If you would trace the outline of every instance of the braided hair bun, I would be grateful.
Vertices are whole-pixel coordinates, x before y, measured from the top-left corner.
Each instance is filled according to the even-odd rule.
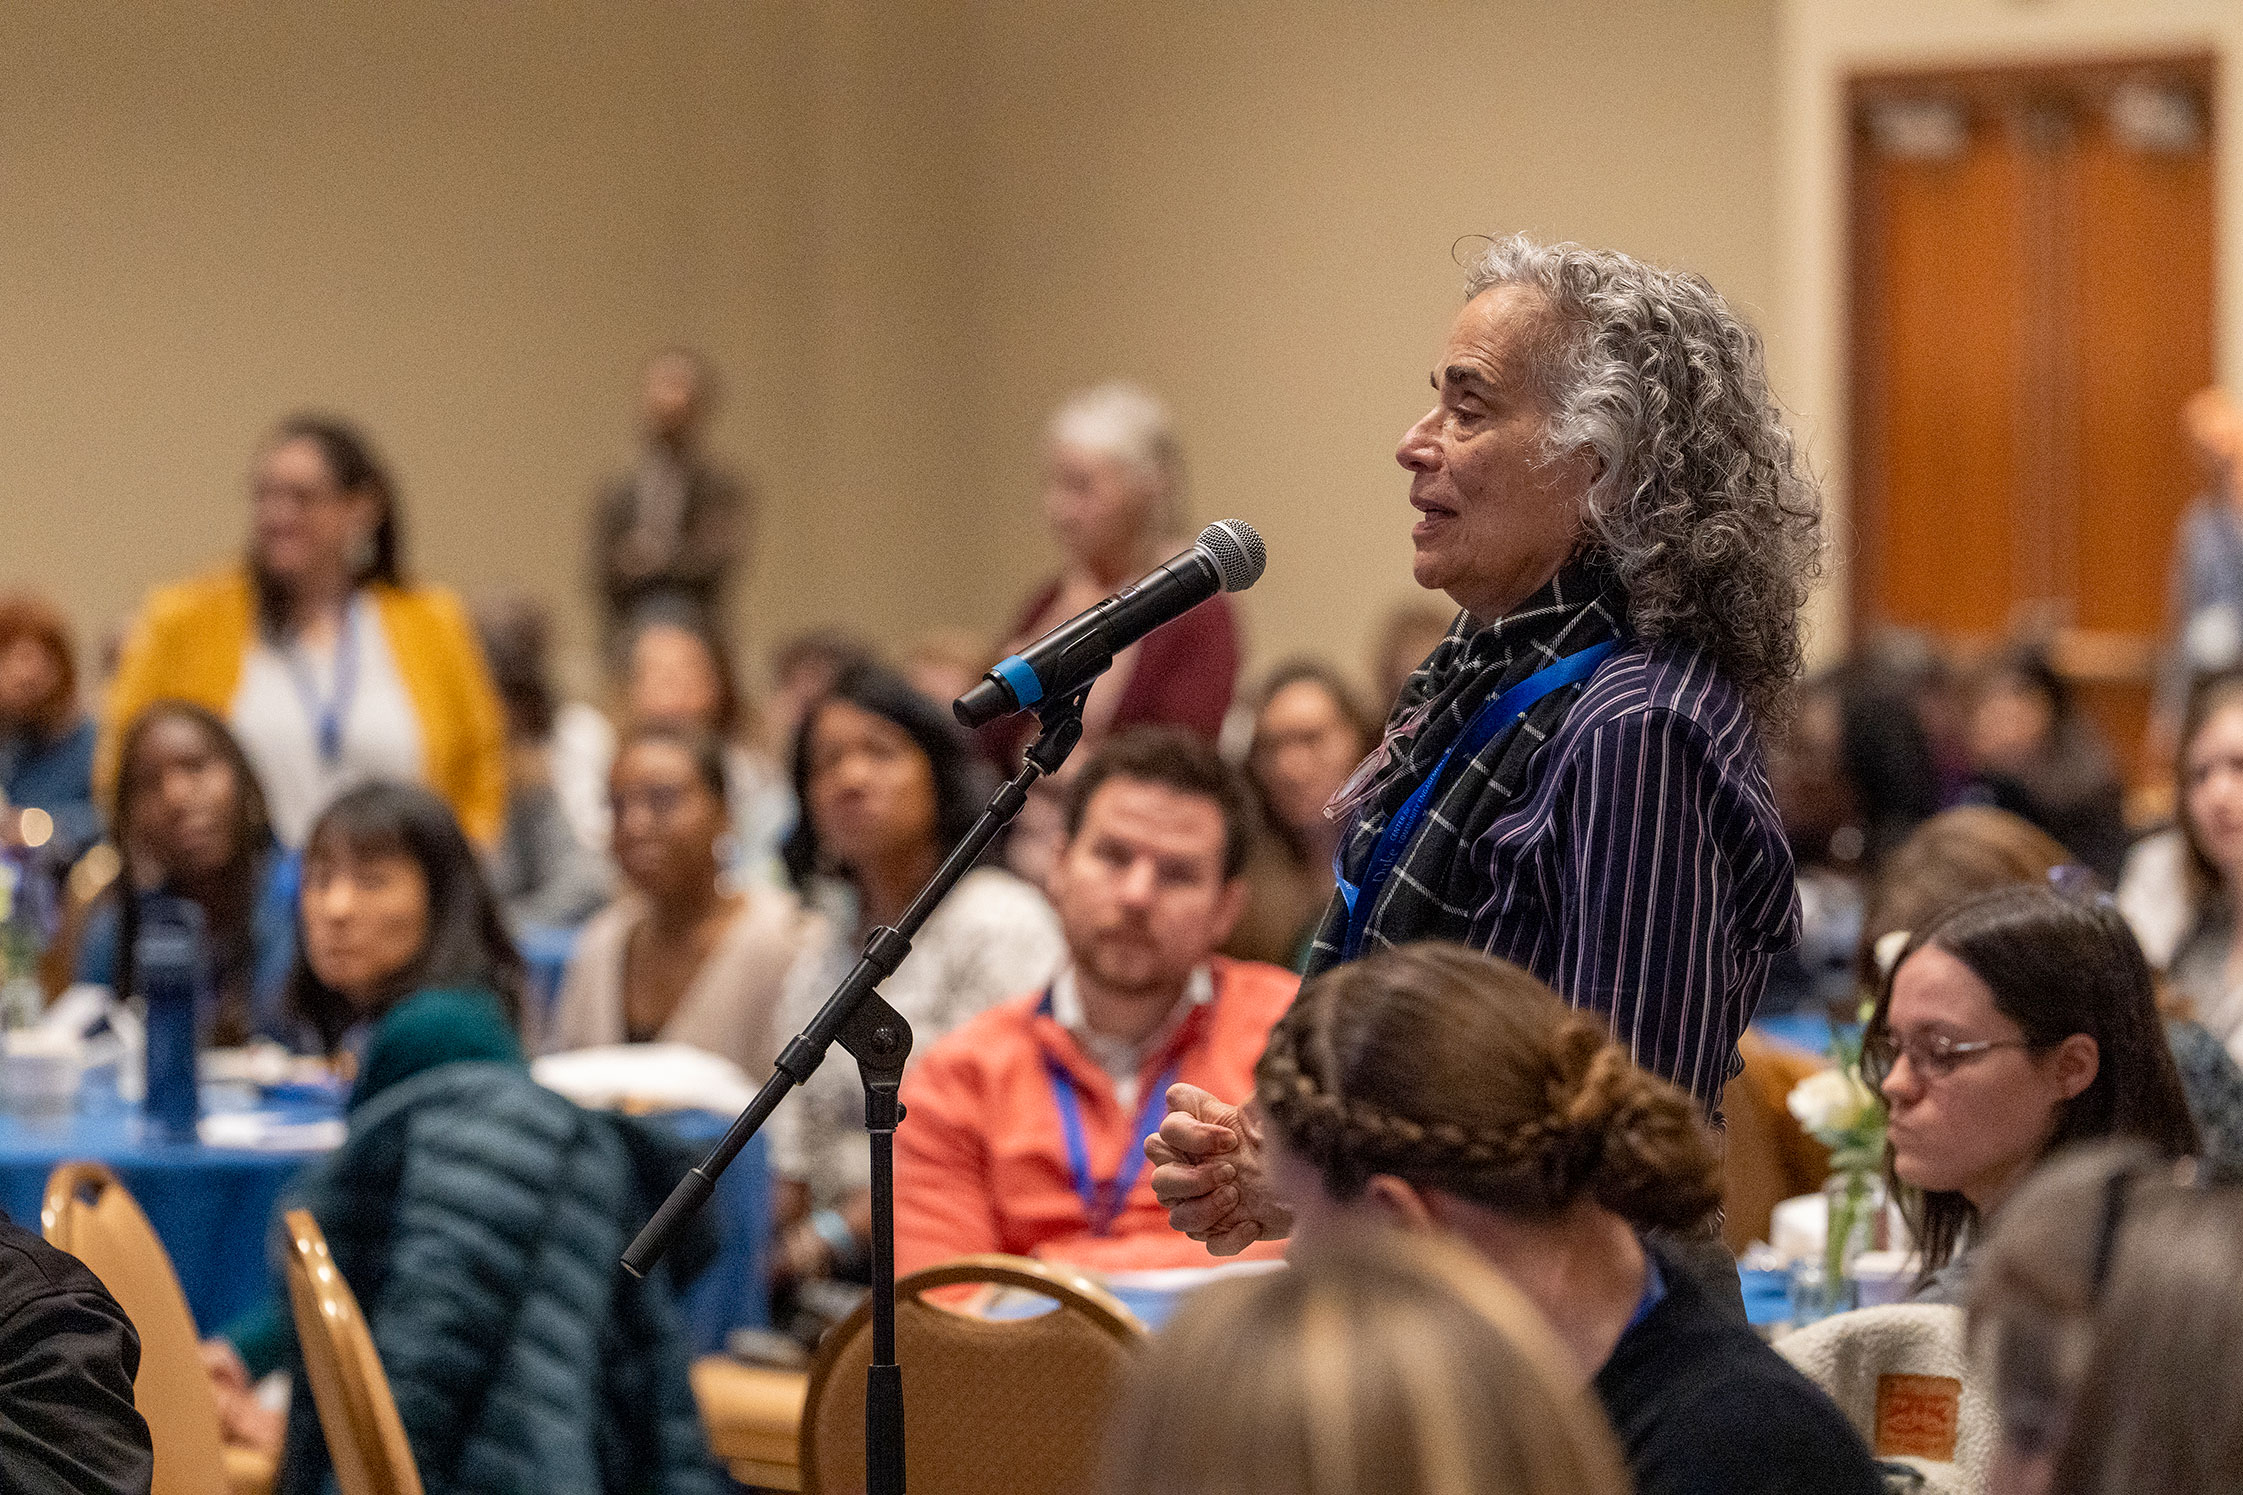
[[[1593,1016],[1573,1011],[1539,982],[1515,966],[1448,944],[1403,946],[1327,972],[1309,983],[1273,1032],[1257,1071],[1256,1101],[1291,1153],[1315,1166],[1335,1198],[1354,1199],[1373,1175],[1386,1174],[1502,1211],[1543,1218],[1587,1195],[1639,1228],[1688,1228],[1701,1222],[1719,1202],[1721,1174],[1718,1152],[1685,1092],[1640,1070]]]

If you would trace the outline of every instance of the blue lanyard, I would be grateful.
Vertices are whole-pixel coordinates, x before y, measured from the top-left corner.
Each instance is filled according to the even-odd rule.
[[[1376,841],[1360,884],[1349,880],[1342,864],[1347,837],[1334,854],[1335,879],[1347,913],[1341,960],[1352,960],[1359,955],[1370,915],[1382,888],[1417,829],[1451,760],[1462,750],[1467,759],[1477,755],[1503,728],[1523,719],[1534,705],[1552,692],[1587,678],[1620,641],[1609,639],[1558,659],[1480,707],[1421,783],[1389,819]]]
[[[1646,1264],[1646,1273],[1643,1291],[1636,1308],[1622,1331],[1623,1335],[1633,1331],[1645,1321],[1665,1298],[1667,1291],[1662,1270],[1655,1254],[1646,1248],[1644,1252]]]
[[[322,702],[300,644],[290,646],[288,661],[297,692],[312,723],[321,762],[330,769],[342,760],[343,726],[355,694],[359,661],[357,645],[360,601],[354,596],[346,608],[336,648],[333,698]]]
[[[1071,1075],[1061,1063],[1047,1056],[1046,1064],[1068,1154],[1072,1185],[1082,1202],[1093,1235],[1106,1236],[1121,1213],[1142,1172],[1144,1161],[1142,1142],[1158,1126],[1166,1111],[1165,1094],[1179,1077],[1179,1066],[1172,1063],[1157,1083],[1141,1097],[1137,1116],[1113,1175],[1101,1180],[1093,1176],[1085,1127]],[[1049,1015],[1052,1003],[1048,989],[1042,1011]]]

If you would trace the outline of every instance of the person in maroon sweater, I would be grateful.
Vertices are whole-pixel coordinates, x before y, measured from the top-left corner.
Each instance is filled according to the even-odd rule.
[[[1003,653],[1010,653],[1141,577],[1189,543],[1180,533],[1185,470],[1172,418],[1160,400],[1132,385],[1111,382],[1073,395],[1056,412],[1046,432],[1043,504],[1053,535],[1064,553],[1063,570],[1034,591],[1015,618]],[[1228,597],[1217,595],[1123,652],[1090,694],[1085,713],[1084,759],[1108,734],[1130,725],[1175,725],[1213,742],[1231,703],[1241,657],[1236,616]],[[1035,724],[1023,716],[987,743],[1003,757],[1015,757]]]

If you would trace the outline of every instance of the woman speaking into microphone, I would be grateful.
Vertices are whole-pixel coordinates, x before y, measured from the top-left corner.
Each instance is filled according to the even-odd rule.
[[[1396,458],[1410,474],[1414,579],[1460,606],[1453,627],[1404,688],[1379,746],[1334,802],[1347,816],[1336,864],[1338,887],[1314,941],[1309,975],[1374,951],[1429,938],[1461,943],[1519,965],[1605,1024],[1639,1066],[1688,1090],[1710,1116],[1737,1065],[1736,1042],[1763,993],[1770,960],[1797,938],[1792,862],[1764,774],[1760,732],[1779,715],[1801,662],[1799,611],[1820,564],[1820,500],[1766,380],[1760,338],[1701,277],[1650,266],[1622,253],[1512,238],[1491,243],[1471,264],[1464,302],[1432,372],[1435,405],[1403,435]],[[1179,1085],[1149,1153],[1173,1222],[1223,1255],[1286,1233],[1290,1220],[1263,1183],[1258,1135],[1233,1102]]]

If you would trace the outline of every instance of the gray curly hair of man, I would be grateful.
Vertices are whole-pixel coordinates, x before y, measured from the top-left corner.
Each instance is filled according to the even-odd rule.
[[[1624,253],[1510,237],[1493,241],[1467,263],[1467,300],[1506,284],[1538,290],[1555,320],[1540,365],[1542,388],[1553,409],[1547,440],[1554,455],[1587,448],[1602,466],[1586,497],[1586,525],[1627,593],[1630,626],[1647,641],[1674,639],[1702,647],[1764,718],[1778,716],[1802,665],[1800,611],[1822,559],[1820,495],[1767,382],[1761,338],[1701,276],[1651,266]]]

